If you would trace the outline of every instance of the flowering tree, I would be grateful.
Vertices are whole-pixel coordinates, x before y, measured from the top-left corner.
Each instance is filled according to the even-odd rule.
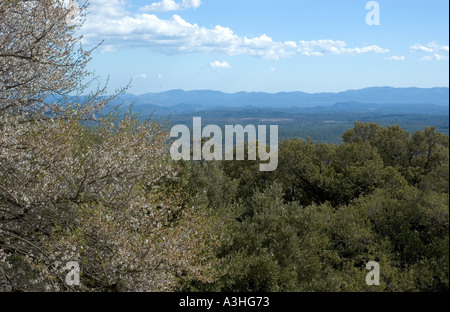
[[[99,97],[101,89],[79,104],[73,94],[81,94],[87,89],[82,80],[89,74],[84,70],[92,52],[77,48],[80,38],[75,36],[86,6],[78,6],[75,1],[44,0],[40,1],[1,0],[0,8],[0,290],[70,290],[161,291],[173,289],[179,278],[193,278],[209,282],[215,275],[209,251],[216,242],[212,229],[215,223],[194,207],[187,206],[180,200],[172,182],[177,179],[177,168],[167,158],[166,141],[168,137],[162,125],[155,122],[141,122],[130,114],[92,118],[112,98]],[[67,261],[77,261],[81,269],[81,284],[77,286],[66,285],[65,280]],[[48,96],[58,94],[59,102],[45,103]]]
[[[88,74],[84,68],[90,58],[91,51],[84,51],[81,47],[75,49],[80,39],[74,35],[80,24],[84,15],[85,6],[79,7],[76,1],[44,0],[39,1],[25,0],[1,0],[0,5],[0,77],[0,111],[16,108],[20,109],[34,107],[39,104],[43,104],[50,94],[66,95],[81,88],[80,79]]]

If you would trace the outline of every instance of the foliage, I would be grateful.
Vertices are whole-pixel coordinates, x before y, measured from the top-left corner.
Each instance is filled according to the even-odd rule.
[[[448,137],[429,128],[410,134],[397,126],[384,128],[374,123],[358,123],[343,135],[343,144],[332,145],[297,139],[284,141],[280,145],[278,171],[269,174],[258,172],[257,162],[245,161],[228,163],[221,162],[222,169],[220,181],[212,180],[213,184],[235,182],[239,189],[233,190],[234,202],[228,193],[222,204],[217,199],[222,193],[214,193],[214,205],[209,205],[210,209],[222,212],[228,219],[220,246],[215,252],[225,267],[225,274],[214,283],[202,283],[195,280],[182,282],[180,288],[190,290],[239,291],[448,291],[449,254]],[[376,287],[365,284],[366,265],[370,260],[379,262],[381,269],[381,285]],[[209,173],[196,167],[186,167],[182,174],[195,175]]]
[[[42,1],[0,1],[0,3],[0,218],[0,290],[24,291],[63,290],[102,291],[154,291],[173,290],[179,278],[193,278],[208,282],[216,275],[215,260],[210,257],[216,243],[215,221],[195,206],[188,206],[180,199],[179,190],[173,188],[179,169],[168,157],[167,146],[168,133],[162,124],[150,121],[142,121],[130,113],[120,118],[116,115],[98,116],[99,112],[113,97],[99,99],[100,89],[79,103],[77,96],[67,96],[69,92],[82,93],[87,87],[82,81],[87,75],[85,68],[90,52],[75,48],[80,39],[75,36],[84,7],[80,7],[73,1],[46,0]],[[67,261],[77,261],[81,268],[81,286],[65,285],[65,276],[68,272],[65,268]],[[50,95],[58,95],[58,101],[50,105],[44,101]]]

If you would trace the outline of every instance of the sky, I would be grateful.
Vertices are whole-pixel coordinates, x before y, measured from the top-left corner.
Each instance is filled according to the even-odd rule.
[[[297,91],[310,92],[333,92],[377,86],[408,87],[449,87],[449,0],[382,0],[378,1],[348,0],[105,0],[90,0],[89,14],[80,31],[83,35],[83,46],[88,47],[103,42],[93,55],[89,68],[104,82],[109,76],[109,91],[131,83],[128,93],[139,94],[177,89],[190,90],[215,90],[230,93],[243,91],[271,93]]]

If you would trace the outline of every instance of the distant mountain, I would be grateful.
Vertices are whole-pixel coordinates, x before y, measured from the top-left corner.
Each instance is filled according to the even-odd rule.
[[[357,90],[352,90],[336,93],[316,93],[292,92],[283,92],[274,94],[259,92],[241,92],[230,94],[217,91],[205,90],[190,91],[174,90],[158,93],[149,93],[141,95],[136,95],[126,94],[121,98],[126,102],[134,102],[137,109],[140,106],[150,106],[154,105],[167,108],[173,106],[184,109],[184,105],[190,105],[198,109],[239,108],[251,106],[263,108],[271,107],[272,108],[330,106],[336,103],[347,102],[354,102],[378,104],[431,104],[444,106],[448,106],[449,100],[449,88],[403,88],[381,87],[373,87]]]

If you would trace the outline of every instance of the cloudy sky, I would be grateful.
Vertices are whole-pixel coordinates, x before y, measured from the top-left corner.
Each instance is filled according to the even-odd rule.
[[[279,92],[283,91],[332,92],[373,86],[418,87],[449,86],[449,63],[449,2],[445,0],[386,0],[378,1],[380,8],[380,25],[366,25],[366,15],[371,11],[365,8],[368,1],[362,0],[150,0],[90,0],[90,13],[82,29],[84,46],[96,44],[103,40],[103,44],[94,55],[90,67],[103,79],[109,76],[111,89],[125,85],[132,79],[131,93],[139,94],[176,89],[192,90],[207,89],[229,92],[250,91]]]

